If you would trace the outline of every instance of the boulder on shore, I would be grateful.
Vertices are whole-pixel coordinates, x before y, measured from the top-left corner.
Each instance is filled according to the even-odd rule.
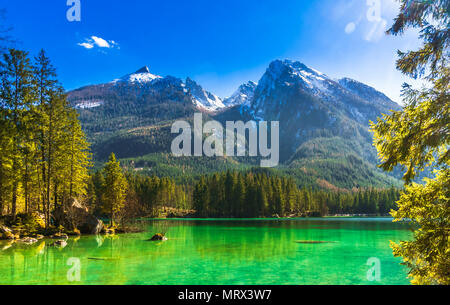
[[[154,235],[149,241],[167,241],[168,239],[165,235],[161,233],[158,233]]]
[[[65,228],[74,231],[78,229],[80,233],[85,234],[93,234],[95,235],[100,234],[103,228],[103,222],[88,212],[88,209],[80,203],[76,199],[71,200],[62,207],[60,207],[58,211],[55,211],[54,215],[57,222]]]

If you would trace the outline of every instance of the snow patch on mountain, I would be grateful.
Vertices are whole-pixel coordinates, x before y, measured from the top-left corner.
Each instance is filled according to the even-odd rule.
[[[103,105],[105,101],[101,100],[81,100],[83,101],[78,101],[76,105],[75,104],[75,109],[89,109],[99,107]]]

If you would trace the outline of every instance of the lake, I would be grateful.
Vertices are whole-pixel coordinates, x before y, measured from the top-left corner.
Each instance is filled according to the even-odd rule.
[[[145,232],[106,237],[102,236],[85,236],[69,239],[67,247],[60,249],[48,246],[53,241],[43,240],[32,246],[0,242],[0,284],[190,284],[194,285],[211,284],[246,284],[250,285],[269,284],[297,285],[312,284],[409,284],[406,268],[400,265],[401,259],[393,257],[389,242],[411,239],[412,235],[408,223],[394,223],[388,218],[323,218],[319,219],[266,219],[244,220],[227,219],[143,220],[139,221]],[[152,234],[164,230],[169,240],[164,242],[147,242]]]

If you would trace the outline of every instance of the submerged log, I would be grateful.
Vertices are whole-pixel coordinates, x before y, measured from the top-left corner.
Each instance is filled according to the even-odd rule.
[[[336,243],[332,241],[318,241],[312,240],[310,241],[296,241],[296,243],[303,244],[319,244],[332,243]]]
[[[149,241],[165,241],[169,239],[165,236],[165,235],[161,233],[158,233],[154,235]]]

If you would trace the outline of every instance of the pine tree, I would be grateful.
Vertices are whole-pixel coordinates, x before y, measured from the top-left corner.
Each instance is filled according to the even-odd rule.
[[[194,208],[199,216],[207,216],[208,214],[208,206],[209,199],[208,188],[204,177],[202,175],[199,182],[195,186],[193,195],[194,197]]]
[[[124,207],[124,203],[128,187],[128,185],[120,165],[119,161],[116,160],[114,153],[111,153],[108,163],[105,166],[104,171],[105,183],[103,187],[104,191],[102,195],[103,211],[111,216],[111,226],[114,226],[115,220],[115,215],[119,213],[122,209]]]
[[[90,165],[90,154],[89,145],[79,123],[76,111],[72,109],[68,111],[68,121],[66,143],[65,148],[66,157],[68,161],[68,165],[66,171],[69,178],[66,180],[68,195],[70,199],[78,197],[85,194],[86,190],[86,182],[88,178],[88,168]]]
[[[246,193],[246,189],[243,175],[239,174],[236,180],[235,187],[234,185],[233,192],[232,211],[231,215],[235,217],[239,217],[244,214],[243,213],[245,203]]]
[[[54,110],[55,93],[58,89],[58,84],[56,78],[56,69],[51,65],[50,60],[42,49],[39,54],[35,59],[34,70],[34,82],[36,87],[37,103],[36,119],[39,123],[38,137],[39,141],[38,148],[40,156],[40,166],[42,185],[41,183],[42,203],[47,225],[48,227],[50,220],[50,201],[51,187],[50,183],[51,179],[50,174],[52,171],[52,146],[54,139],[54,123],[55,119]]]
[[[9,52],[3,55],[3,60],[0,65],[1,69],[0,74],[1,81],[0,92],[0,98],[2,101],[2,108],[3,116],[11,141],[11,166],[9,170],[8,178],[12,185],[11,194],[11,214],[15,217],[17,210],[17,205],[19,193],[19,186],[22,181],[23,151],[27,138],[26,124],[30,119],[34,95],[33,84],[33,73],[31,64],[27,52],[11,49]]]

